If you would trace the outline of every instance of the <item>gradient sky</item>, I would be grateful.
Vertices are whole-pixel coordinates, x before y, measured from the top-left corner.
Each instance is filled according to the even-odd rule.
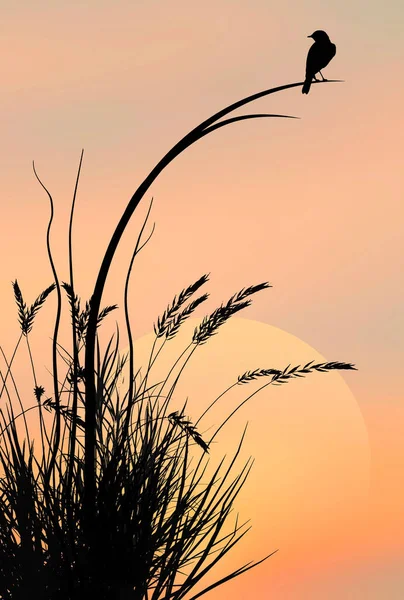
[[[181,137],[209,115],[243,97],[270,87],[302,80],[310,34],[316,29],[326,29],[338,52],[323,74],[346,82],[313,86],[307,98],[297,88],[263,99],[239,112],[272,112],[300,116],[301,120],[266,120],[235,124],[203,139],[172,164],[153,186],[127,231],[113,265],[103,303],[122,303],[123,283],[134,240],[150,199],[154,197],[152,220],[157,226],[151,242],[139,257],[132,281],[131,305],[136,337],[146,334],[174,294],[206,272],[211,272],[210,309],[242,287],[267,280],[275,287],[257,298],[242,316],[278,327],[296,336],[330,360],[354,361],[360,371],[345,377],[358,402],[369,433],[372,461],[368,534],[345,540],[340,562],[319,575],[308,558],[297,588],[287,581],[276,589],[277,600],[352,598],[360,600],[401,599],[404,592],[404,413],[403,220],[402,179],[404,121],[402,115],[404,50],[402,1],[312,1],[275,4],[256,0],[188,2],[90,0],[85,3],[35,0],[3,5],[0,35],[2,70],[0,165],[1,229],[1,345],[10,357],[19,332],[10,280],[17,278],[28,303],[53,281],[44,243],[50,205],[32,173],[32,161],[55,199],[54,254],[62,281],[68,279],[67,232],[71,198],[81,147],[85,152],[75,223],[76,284],[82,299],[89,297],[102,256],[117,221],[135,189],[158,160]],[[31,343],[50,369],[50,339],[54,306],[51,302],[38,318],[43,330]],[[248,575],[255,587],[254,600],[267,599],[271,568]],[[235,600],[252,596],[238,595],[236,584],[228,589]]]

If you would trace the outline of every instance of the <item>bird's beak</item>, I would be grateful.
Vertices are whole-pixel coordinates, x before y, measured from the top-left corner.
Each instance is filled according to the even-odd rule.
[[[306,36],[309,38],[310,38],[314,37],[311,35]]]

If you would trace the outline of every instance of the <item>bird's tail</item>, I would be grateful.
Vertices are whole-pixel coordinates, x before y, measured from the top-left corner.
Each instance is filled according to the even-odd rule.
[[[312,81],[312,76],[307,77],[307,75],[302,88],[302,92],[303,94],[307,94],[309,93]]]

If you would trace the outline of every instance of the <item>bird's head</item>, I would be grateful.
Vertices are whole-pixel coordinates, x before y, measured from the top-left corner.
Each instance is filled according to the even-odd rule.
[[[314,33],[308,36],[309,37],[314,39],[314,41],[319,42],[325,42],[325,41],[329,42],[330,40],[328,35],[325,31],[321,30],[316,30]]]

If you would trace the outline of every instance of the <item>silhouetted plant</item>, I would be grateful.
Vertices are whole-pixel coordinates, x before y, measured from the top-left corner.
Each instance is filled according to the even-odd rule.
[[[237,520],[227,532],[229,514],[253,464],[250,457],[237,475],[231,476],[244,439],[245,429],[234,455],[226,469],[223,458],[205,482],[211,444],[218,432],[241,406],[266,385],[287,383],[291,378],[338,369],[354,369],[350,363],[330,362],[280,369],[267,368],[248,371],[211,403],[195,423],[185,415],[186,404],[168,412],[184,367],[199,346],[206,343],[236,313],[250,305],[252,295],[269,287],[267,282],[245,288],[200,321],[188,345],[162,381],[150,384],[150,374],[164,345],[174,338],[187,318],[209,297],[205,294],[192,298],[209,279],[205,274],[174,298],[155,325],[155,338],[144,374],[134,370],[134,355],[128,307],[129,278],[135,257],[149,240],[141,242],[151,205],[138,237],[127,274],[124,298],[125,321],[129,340],[129,353],[121,359],[119,352],[119,328],[110,339],[102,356],[96,329],[117,305],[100,308],[101,296],[113,255],[131,215],[154,179],[173,158],[202,136],[228,123],[264,115],[247,115],[214,124],[220,117],[257,98],[301,83],[264,91],[228,107],[192,131],[165,156],[133,196],[111,240],[91,299],[82,306],[73,284],[72,221],[83,156],[82,152],[72,204],[69,232],[69,259],[70,281],[59,283],[51,252],[49,236],[53,217],[53,199],[34,171],[50,200],[51,212],[47,235],[48,254],[55,280],[28,309],[17,281],[13,284],[22,334],[9,362],[0,347],[7,370],[2,379],[1,397],[7,394],[6,416],[1,405],[0,460],[4,474],[0,480],[0,599],[17,600],[28,597],[72,600],[93,595],[98,598],[131,598],[135,600],[194,600],[267,559],[245,564],[214,583],[195,593],[194,588],[249,530]],[[53,395],[46,397],[44,386],[38,383],[29,341],[36,314],[54,288],[58,299],[53,340]],[[207,442],[198,429],[198,423],[216,402],[234,387],[260,378],[270,379],[234,409]],[[25,409],[12,373],[12,364],[22,337],[26,339],[34,381],[34,405]],[[61,310],[61,287],[65,290],[71,308],[72,355],[57,342]],[[42,454],[37,457],[24,415],[38,409]],[[129,357],[129,380],[123,397],[119,380]],[[23,416],[26,435],[21,448],[16,421]],[[21,409],[17,416],[13,411],[9,378]],[[67,365],[63,380],[58,378],[58,356]],[[54,416],[50,436],[43,409]],[[200,455],[196,467],[191,469],[191,457],[198,451]]]
[[[216,431],[209,441],[204,440],[193,422],[185,416],[185,406],[168,414],[167,410],[174,397],[179,376],[169,385],[172,369],[164,380],[146,387],[146,382],[164,344],[172,338],[165,335],[157,351],[163,316],[157,320],[154,340],[145,376],[135,375],[136,390],[133,397],[121,396],[119,380],[128,357],[119,358],[119,329],[114,348],[112,335],[102,359],[98,342],[95,374],[97,383],[97,480],[96,519],[97,543],[91,566],[83,523],[84,470],[84,447],[78,437],[78,451],[73,457],[60,451],[46,496],[46,452],[43,444],[42,460],[38,461],[28,434],[29,452],[25,458],[25,440],[21,450],[11,403],[7,423],[1,432],[9,442],[1,446],[0,456],[5,475],[1,480],[1,542],[0,591],[2,599],[21,598],[28,593],[45,598],[77,598],[84,591],[97,593],[99,597],[119,598],[124,593],[133,598],[183,598],[201,579],[247,532],[246,523],[240,525],[237,519],[231,532],[223,531],[235,500],[251,469],[252,461],[248,460],[236,477],[228,481],[242,446],[245,431],[229,466],[222,476],[223,458],[208,481],[204,482],[210,444],[224,423]],[[194,332],[182,364],[177,363],[180,373],[198,346],[207,342],[230,317],[237,302],[244,304],[250,295],[269,287],[266,282],[243,290],[202,320]],[[262,386],[279,383],[314,372],[353,368],[351,364],[330,362],[283,369],[256,369],[240,375],[231,387],[261,378],[270,379]],[[58,414],[64,419],[62,449],[66,432],[71,437],[73,416],[71,407],[73,358],[61,347],[60,355],[66,365],[66,375],[60,390],[68,395],[67,404],[58,404],[45,396],[44,386],[35,385],[34,393],[40,413],[43,408]],[[261,563],[266,557],[260,561],[242,566],[208,588],[205,592]],[[134,408],[136,412],[130,432],[123,438],[122,426],[125,414]],[[193,443],[203,451],[195,469],[190,469],[191,447]],[[79,375],[77,383],[80,402],[84,407],[83,377]],[[84,434],[85,421],[76,414],[77,428]],[[73,477],[69,486],[67,465],[70,460],[73,465]],[[4,381],[4,389],[8,390],[6,379],[11,373],[11,363]],[[80,359],[76,373],[84,373]],[[46,432],[41,418],[41,430],[51,444]],[[19,307],[23,301],[21,293],[16,301]],[[209,277],[205,276],[198,281],[206,282]],[[203,416],[223,394],[208,407]]]

